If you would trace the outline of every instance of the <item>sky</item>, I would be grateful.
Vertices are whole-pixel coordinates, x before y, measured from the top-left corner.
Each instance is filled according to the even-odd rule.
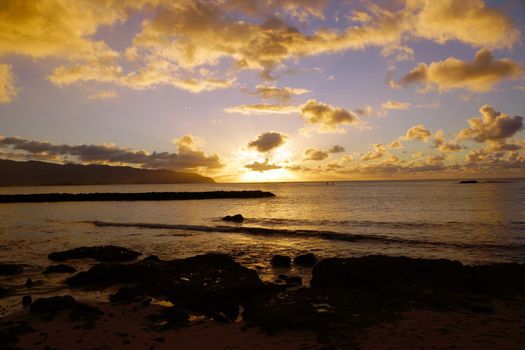
[[[524,46],[525,4],[522,0],[409,0],[387,1],[331,0],[173,0],[4,0],[0,2],[0,158],[71,163],[119,165],[200,173],[221,182],[295,181],[332,181],[339,180],[525,177],[525,50]]]

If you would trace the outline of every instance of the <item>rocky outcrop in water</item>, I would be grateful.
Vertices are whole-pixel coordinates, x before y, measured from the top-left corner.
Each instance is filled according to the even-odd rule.
[[[0,276],[5,275],[16,275],[22,273],[24,269],[24,265],[20,264],[0,263]]]
[[[271,259],[271,265],[275,267],[290,267],[291,263],[291,258],[287,256],[281,255],[274,255]]]
[[[95,246],[91,247],[81,247],[60,252],[55,252],[48,255],[48,259],[55,261],[63,261],[71,259],[77,259],[92,258],[101,262],[108,262],[115,261],[113,262],[130,261],[135,260],[141,253],[122,247],[116,246]]]
[[[240,223],[244,221],[244,217],[240,214],[236,214],[232,216],[228,215],[222,218],[223,221],[235,222]]]
[[[317,259],[313,253],[308,253],[295,257],[294,260],[294,264],[300,266],[314,266],[317,261]]]
[[[33,194],[18,194],[0,195],[0,203],[26,203],[49,202],[74,202],[97,201],[161,201],[184,200],[204,200],[213,199],[266,198],[275,196],[272,192],[257,191],[221,191],[199,192],[158,192],[136,193],[55,193]]]

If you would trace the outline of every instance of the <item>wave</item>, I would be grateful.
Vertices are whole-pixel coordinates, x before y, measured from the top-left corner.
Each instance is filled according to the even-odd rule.
[[[91,221],[89,222],[99,227],[133,227],[155,229],[182,230],[189,231],[217,233],[235,233],[268,236],[278,236],[298,238],[321,239],[328,240],[352,242],[377,242],[385,244],[419,245],[434,246],[448,246],[462,249],[507,250],[525,251],[525,245],[516,243],[505,245],[501,244],[479,243],[451,242],[421,240],[400,238],[381,235],[355,234],[345,233],[333,231],[327,231],[300,229],[298,230],[258,227],[242,226],[226,226],[222,225],[214,226],[189,225],[175,224],[143,223],[123,223],[99,221]]]

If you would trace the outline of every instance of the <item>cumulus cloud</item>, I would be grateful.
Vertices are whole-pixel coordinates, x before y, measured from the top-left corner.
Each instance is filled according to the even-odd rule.
[[[359,119],[356,114],[348,110],[338,107],[334,107],[328,104],[311,99],[304,104],[300,106],[300,114],[307,124],[317,127],[320,132],[338,132],[345,131],[340,127],[343,125],[355,125],[359,123]]]
[[[463,147],[456,142],[451,140],[449,141],[446,140],[443,130],[438,130],[434,133],[433,138],[433,147],[436,148],[442,152],[453,152],[461,150]]]
[[[0,137],[0,149],[5,149],[29,158],[67,162],[74,161],[85,163],[122,165],[133,165],[145,168],[160,169],[185,170],[195,170],[201,168],[210,169],[214,169],[223,167],[217,155],[208,156],[201,150],[192,147],[192,145],[185,142],[178,144],[178,153],[162,152],[148,152],[144,150],[135,150],[126,148],[122,148],[112,144],[106,145],[69,145],[65,144],[59,145],[48,142],[35,141],[16,137]]]
[[[279,169],[282,167],[281,166],[271,163],[270,163],[268,158],[266,158],[264,162],[259,162],[255,161],[251,164],[245,165],[245,168],[255,171],[262,172],[272,170]]]
[[[517,63],[508,58],[504,59],[495,59],[489,49],[483,48],[476,53],[474,60],[470,61],[463,61],[453,57],[450,57],[443,61],[433,62],[429,65],[421,63],[401,79],[397,84],[405,86],[415,83],[421,83],[425,85],[426,89],[431,89],[434,87],[441,91],[463,88],[476,92],[490,91],[494,85],[506,79],[512,79],[518,77],[523,71],[522,67]]]
[[[485,105],[480,108],[481,117],[474,117],[468,120],[469,127],[460,131],[459,138],[462,139],[471,139],[477,142],[482,143],[488,141],[495,141],[499,142],[511,137],[518,132],[523,129],[523,117],[519,116],[512,117],[504,113],[499,112],[489,105]]]
[[[409,8],[418,13],[414,25],[415,35],[427,39],[440,43],[444,43],[451,40],[460,41],[478,47],[482,46],[496,48],[508,48],[520,41],[521,34],[511,19],[494,9],[486,7],[483,0],[466,0],[462,1],[448,0],[413,0],[407,2]]]
[[[63,86],[79,82],[92,81],[128,86],[137,90],[167,85],[193,92],[207,91],[234,86],[238,73],[243,70],[257,70],[265,80],[273,80],[275,71],[285,68],[287,62],[308,56],[375,47],[380,47],[383,55],[410,58],[414,51],[406,45],[412,40],[425,39],[441,43],[453,40],[477,47],[508,48],[519,42],[521,34],[509,17],[494,9],[486,7],[482,0],[455,1],[406,0],[383,6],[371,2],[363,4],[362,9],[349,15],[353,22],[346,26],[339,25],[317,27],[312,19],[325,19],[328,13],[328,0],[291,0],[285,1],[263,0],[258,1],[218,0],[201,1],[193,0],[174,1],[152,0],[112,1],[101,0],[91,1],[49,0],[41,1],[6,0],[0,9],[0,55],[24,55],[35,59],[52,58],[61,61],[48,78],[51,82]],[[141,29],[132,39],[131,45],[121,52],[109,46],[99,34],[102,27],[111,27],[137,17],[142,18]],[[283,101],[303,91],[288,88],[275,89],[261,88],[259,92],[263,98],[276,98]],[[123,59],[133,62],[124,64]]]
[[[15,78],[12,72],[12,66],[5,64],[0,64],[0,104],[7,104],[11,102],[17,95],[20,89],[15,86]]]
[[[374,160],[382,158],[386,153],[386,149],[384,145],[382,144],[374,144],[373,146],[373,150],[368,152],[361,157],[361,160],[366,161]]]
[[[431,133],[423,124],[419,124],[417,125],[412,127],[408,129],[405,136],[404,137],[405,140],[413,141],[414,140],[421,140],[425,142],[428,142],[431,137]]]
[[[340,153],[345,152],[345,148],[343,146],[337,145],[333,145],[329,147],[327,151],[330,153]]]
[[[246,115],[276,114],[290,114],[300,112],[300,107],[291,105],[269,104],[252,104],[250,105],[241,105],[229,107],[224,109],[225,112],[230,113],[236,113]]]
[[[282,133],[276,132],[266,132],[256,137],[258,138],[254,140],[249,142],[248,147],[251,148],[255,148],[257,151],[262,153],[267,152],[279,147],[285,143],[288,137]]]
[[[320,149],[313,148],[309,148],[304,151],[304,160],[308,160],[319,161],[323,160],[329,157],[329,153],[327,151]]]

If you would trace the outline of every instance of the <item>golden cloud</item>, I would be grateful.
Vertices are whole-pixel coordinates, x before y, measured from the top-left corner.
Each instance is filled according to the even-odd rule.
[[[512,117],[504,113],[499,112],[489,105],[485,105],[480,108],[481,117],[474,117],[468,120],[469,127],[462,130],[459,134],[459,139],[470,139],[482,143],[488,141],[494,141],[499,142],[511,137],[518,132],[523,129],[524,122],[524,118],[520,116],[516,116]]]
[[[519,42],[521,34],[515,27],[512,20],[495,9],[487,8],[483,0],[442,0],[438,1],[432,0],[407,0],[408,11],[415,11],[417,15],[414,25],[415,35],[419,37],[442,43],[452,40],[460,41],[477,47],[508,48]]]
[[[0,104],[7,104],[11,102],[17,95],[20,89],[15,85],[15,77],[12,71],[12,66],[5,64],[0,64]]]
[[[357,115],[351,111],[338,107],[334,107],[328,104],[311,99],[304,104],[300,106],[301,115],[307,124],[316,126],[320,132],[338,132],[345,131],[340,127],[343,125],[356,125],[359,123],[359,119]]]
[[[463,61],[456,58],[450,57],[443,61],[433,62],[429,65],[421,63],[401,79],[398,84],[405,86],[415,83],[424,83],[428,90],[435,86],[441,91],[446,91],[452,89],[464,88],[477,92],[489,91],[496,84],[506,79],[513,79],[518,77],[523,71],[522,67],[517,63],[509,59],[495,59],[490,50],[484,48],[477,52],[473,61]]]
[[[411,104],[408,102],[404,102],[392,100],[387,100],[389,101],[384,102],[381,107],[385,110],[405,110],[409,108],[410,108]]]
[[[477,47],[508,48],[519,41],[520,33],[514,26],[510,18],[494,9],[487,8],[482,0],[453,1],[405,0],[388,7],[372,3],[365,5],[365,10],[350,16],[355,22],[341,30],[334,27],[317,29],[311,27],[310,18],[324,18],[328,0],[255,1],[225,0],[196,1],[138,0],[117,1],[101,0],[85,1],[63,0],[43,0],[39,1],[5,0],[0,8],[0,56],[11,54],[28,56],[36,59],[50,57],[65,61],[53,71],[49,78],[54,83],[62,86],[77,82],[92,81],[122,85],[137,89],[168,85],[194,92],[208,91],[233,86],[239,71],[244,69],[259,70],[265,79],[272,80],[274,71],[284,67],[287,61],[307,56],[366,48],[372,46],[381,47],[384,55],[411,55],[412,49],[406,46],[407,40],[423,38],[442,43],[453,39]],[[141,30],[133,39],[132,44],[123,52],[118,52],[97,36],[101,27],[124,23],[137,12],[146,8]],[[277,98],[282,102],[302,91],[285,88],[279,90],[262,88],[258,93],[265,98]],[[483,89],[492,84],[489,78],[485,83],[462,83],[475,88]],[[132,61],[133,65],[122,65],[123,58]],[[305,31],[294,25],[298,20]]]
[[[427,143],[431,136],[431,132],[422,124],[418,124],[418,125],[412,127],[408,129],[404,138],[406,140],[412,141],[413,140],[421,140]]]
[[[250,92],[244,88],[244,91],[252,95],[260,96],[264,100],[275,99],[280,102],[283,103],[289,102],[292,97],[310,92],[310,90],[298,88],[286,87],[281,88],[274,86],[266,84],[258,84],[254,92]]]
[[[445,137],[444,132],[443,130],[438,130],[434,133],[433,140],[433,147],[436,148],[442,152],[454,152],[463,149],[463,147],[456,142],[454,141],[447,141]]]
[[[300,108],[297,106],[289,105],[257,104],[253,104],[251,105],[242,105],[229,107],[224,109],[225,112],[230,113],[236,113],[245,115],[264,114],[288,114],[300,112]]]

